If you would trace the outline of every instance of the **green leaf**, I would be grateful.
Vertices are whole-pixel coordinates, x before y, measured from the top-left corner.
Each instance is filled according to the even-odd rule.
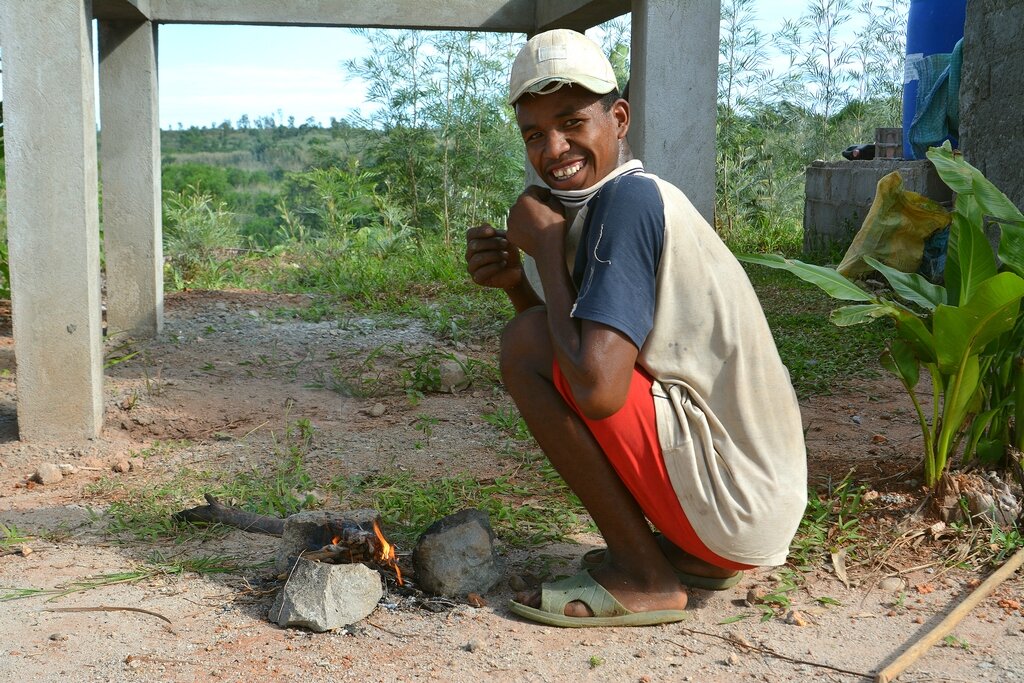
[[[844,327],[868,323],[885,316],[895,316],[892,307],[885,304],[860,304],[844,306],[832,311],[830,315],[830,322],[839,327]]]
[[[897,336],[912,346],[918,358],[925,363],[936,363],[935,338],[922,319],[908,311],[899,311],[896,321]]]
[[[987,179],[978,171],[972,168],[975,172],[972,178],[972,185],[973,193],[984,214],[1000,221],[1012,221],[1017,222],[1024,221],[1024,216],[1021,212],[992,182]]]
[[[999,248],[999,257],[1005,266],[1018,275],[1024,277],[1024,222],[1001,223],[1001,232]]]
[[[947,384],[944,394],[942,431],[951,435],[958,433],[967,414],[968,410],[980,387],[980,368],[978,354],[973,354],[965,358],[959,372],[951,376]]]
[[[840,274],[835,269],[804,263],[795,259],[787,259],[781,256],[773,254],[736,254],[737,259],[746,262],[788,271],[803,280],[819,287],[831,297],[842,300],[869,302],[878,302],[874,297]]]
[[[969,193],[973,191],[972,170],[976,170],[964,161],[961,154],[953,151],[948,141],[938,148],[930,148],[925,155],[934,165],[941,179],[957,194]]]
[[[947,258],[947,272],[946,281],[951,290],[950,297],[956,297],[954,303],[961,305],[969,301],[980,284],[995,275],[997,270],[991,246],[982,229],[983,217],[976,201],[968,196],[958,198],[957,209],[953,216]]]
[[[928,280],[917,274],[904,273],[896,269],[892,268],[869,256],[865,256],[863,260],[883,275],[898,295],[930,311],[934,310],[937,305],[946,303],[946,289],[941,286],[932,284]]]
[[[918,384],[920,365],[916,354],[911,344],[899,339],[892,341],[887,349],[881,354],[880,361],[883,366],[902,380],[909,392]]]
[[[1005,272],[992,277],[980,284],[968,302],[957,307],[941,305],[936,308],[933,321],[936,356],[940,371],[945,374],[953,374],[968,355],[974,355],[995,338],[1013,328],[1019,308],[1019,303],[1024,294],[1024,279],[1012,273]]]

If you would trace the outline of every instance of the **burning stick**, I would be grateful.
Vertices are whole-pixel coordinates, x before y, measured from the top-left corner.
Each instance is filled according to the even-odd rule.
[[[889,683],[897,678],[905,668],[914,662],[936,642],[947,635],[962,619],[1000,584],[1015,572],[1024,562],[1024,549],[1020,549],[1001,567],[992,574],[960,604],[935,627],[908,649],[893,662],[878,673],[875,679],[876,683]]]
[[[394,546],[386,540],[376,521],[374,521],[372,531],[365,530],[360,525],[347,523],[343,524],[329,544],[316,551],[302,553],[303,559],[319,561],[332,561],[344,563],[371,562],[387,566],[395,571],[398,584],[403,585],[401,571],[398,565]]]

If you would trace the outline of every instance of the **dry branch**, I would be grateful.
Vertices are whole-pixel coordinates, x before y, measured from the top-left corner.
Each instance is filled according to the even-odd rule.
[[[174,515],[174,519],[194,523],[221,524],[238,528],[245,531],[281,537],[284,527],[284,520],[277,518],[261,515],[228,506],[222,505],[216,498],[209,494],[204,494],[207,505],[180,511]]]
[[[1024,562],[1024,548],[1017,551],[1006,563],[992,574],[936,626],[905,651],[894,661],[877,674],[875,679],[876,683],[889,683],[897,678],[904,669],[915,661],[934,644],[945,636],[975,607],[1001,583],[1013,574]]]

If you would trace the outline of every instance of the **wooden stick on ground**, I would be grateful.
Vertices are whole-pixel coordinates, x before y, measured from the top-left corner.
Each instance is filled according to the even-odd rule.
[[[1021,548],[997,570],[993,573],[935,627],[904,652],[894,661],[877,674],[875,679],[875,683],[889,683],[897,678],[905,668],[914,662],[935,643],[950,633],[957,624],[1001,583],[1013,574],[1024,562],[1024,548]]]

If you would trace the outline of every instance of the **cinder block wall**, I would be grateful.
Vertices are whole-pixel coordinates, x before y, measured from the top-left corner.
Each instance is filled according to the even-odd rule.
[[[960,145],[968,162],[978,168],[1020,208],[1024,211],[1024,0],[969,0],[963,50],[964,59],[960,92],[961,125],[960,130]]]
[[[929,160],[886,160],[825,162],[818,160],[806,169],[805,183],[804,232],[803,250],[805,254],[818,254],[834,250],[845,251],[860,228],[870,208],[875,195],[878,181],[891,172],[898,171],[903,179],[905,189],[913,191],[940,202],[952,202],[952,193],[939,177]]]

